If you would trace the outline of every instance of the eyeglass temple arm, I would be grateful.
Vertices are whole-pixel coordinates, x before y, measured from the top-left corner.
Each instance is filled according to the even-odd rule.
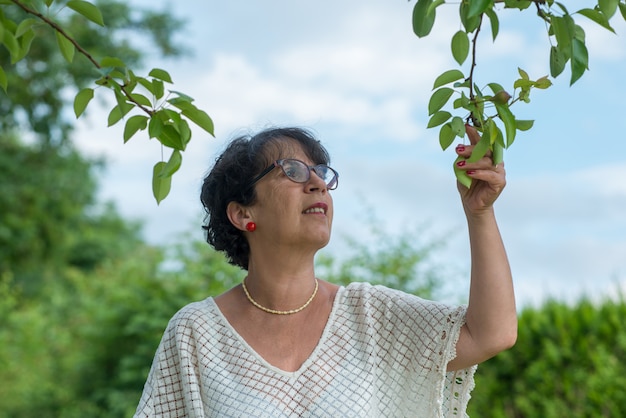
[[[264,170],[257,176],[252,180],[250,184],[251,186],[255,184],[263,177],[279,165],[277,163],[276,161],[271,165],[269,166]]]

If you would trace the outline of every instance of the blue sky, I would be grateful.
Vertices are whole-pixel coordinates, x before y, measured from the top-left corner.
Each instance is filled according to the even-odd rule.
[[[89,154],[107,156],[108,168],[102,175],[102,198],[114,200],[127,217],[144,220],[147,240],[165,244],[185,230],[202,240],[198,194],[202,177],[221,148],[235,135],[274,125],[296,125],[311,127],[332,154],[332,165],[340,172],[340,187],[333,193],[335,202],[334,239],[325,251],[344,252],[344,235],[369,242],[368,211],[374,210],[377,225],[394,234],[423,227],[422,241],[445,236],[447,245],[436,253],[436,261],[455,272],[455,286],[462,294],[467,287],[469,253],[465,225],[452,171],[453,149],[443,152],[439,147],[437,129],[427,129],[427,104],[435,76],[456,66],[448,49],[451,36],[459,27],[455,5],[441,6],[432,35],[420,40],[411,33],[411,13],[414,3],[400,0],[357,0],[303,2],[291,0],[252,2],[133,0],[135,4],[169,8],[187,23],[178,40],[193,52],[193,56],[167,61],[159,60],[148,63],[169,70],[175,84],[172,89],[188,93],[215,120],[216,139],[196,130],[180,172],[175,175],[172,194],[158,207],[151,196],[151,167],[161,156],[160,146],[139,135],[122,145],[122,126],[106,128],[106,109],[90,108],[90,115],[79,123],[78,143]],[[626,159],[622,150],[626,136],[622,123],[626,115],[624,75],[626,71],[626,26],[619,15],[613,21],[617,36],[580,18],[587,35],[591,71],[570,88],[568,70],[546,91],[533,91],[530,104],[517,105],[512,109],[519,119],[536,119],[534,129],[520,134],[505,156],[509,184],[495,207],[509,255],[520,305],[539,303],[549,297],[571,300],[583,295],[601,297],[626,288]],[[500,35],[493,44],[486,28],[480,45],[477,71],[479,84],[495,81],[510,89],[520,66],[534,79],[548,74],[548,41],[545,27],[532,12],[507,11],[501,15]],[[571,3],[581,8],[591,2],[575,1]]]

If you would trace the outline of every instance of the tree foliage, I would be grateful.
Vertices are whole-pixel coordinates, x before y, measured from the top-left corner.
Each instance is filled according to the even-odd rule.
[[[0,182],[0,274],[11,272],[18,284],[28,292],[35,292],[43,280],[68,266],[89,270],[96,268],[103,260],[118,257],[141,243],[139,225],[123,220],[111,204],[99,204],[96,200],[96,177],[101,163],[84,158],[68,145],[63,147],[63,151],[38,144],[26,145],[15,136],[0,134],[0,170],[7,181]]]
[[[500,16],[513,10],[522,11],[544,21],[546,29],[546,57],[549,61],[550,76],[554,78],[562,74],[569,63],[570,71],[570,84],[574,84],[589,68],[589,53],[585,40],[585,32],[578,19],[587,19],[607,30],[615,32],[609,21],[619,14],[626,20],[626,2],[622,0],[595,0],[595,5],[570,12],[563,3],[552,0],[464,0],[452,3],[441,0],[417,0],[413,10],[413,31],[419,38],[428,36],[435,25],[437,8],[458,5],[459,29],[452,37],[450,44],[452,56],[461,68],[466,64],[465,71],[456,68],[445,71],[436,78],[428,106],[429,128],[439,127],[439,143],[444,150],[449,147],[457,136],[461,138],[465,137],[465,124],[472,124],[483,134],[469,161],[477,161],[488,152],[492,152],[495,165],[503,161],[503,149],[512,146],[518,131],[526,131],[533,126],[534,120],[517,120],[510,107],[517,102],[530,102],[531,89],[547,89],[552,83],[547,75],[534,79],[524,70],[519,67],[517,78],[512,83],[512,91],[495,82],[478,81],[476,67],[479,57],[478,38],[488,21],[491,38],[495,41],[500,31]],[[454,169],[459,181],[469,188],[472,180],[462,170]],[[460,116],[444,109],[451,101],[454,111],[461,112]],[[571,2],[573,7],[579,7],[576,2]]]
[[[156,138],[164,149],[170,148],[169,160],[156,162],[153,172],[153,193],[158,203],[166,197],[170,189],[172,175],[179,169],[182,162],[182,153],[192,137],[189,121],[213,135],[213,122],[206,112],[196,107],[191,96],[168,88],[173,82],[168,72],[155,67],[145,76],[137,75],[132,69],[143,55],[120,36],[127,28],[149,30],[164,54],[175,54],[178,50],[169,42],[170,34],[181,25],[165,13],[144,12],[135,19],[136,9],[116,0],[101,1],[98,5],[83,0],[38,0],[34,1],[0,0],[0,42],[5,48],[0,57],[0,86],[9,97],[0,100],[1,123],[8,127],[19,126],[21,112],[29,125],[44,142],[65,140],[72,126],[64,117],[65,92],[74,95],[73,108],[76,118],[81,116],[98,91],[108,90],[114,103],[107,120],[109,127],[125,119],[124,142],[129,141],[138,131],[147,131],[149,138]],[[67,88],[70,79],[74,88]]]

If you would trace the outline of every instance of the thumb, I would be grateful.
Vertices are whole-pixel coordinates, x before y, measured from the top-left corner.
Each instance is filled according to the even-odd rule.
[[[480,135],[476,129],[476,128],[468,124],[465,125],[466,132],[470,141],[471,144],[474,145],[478,143],[480,139]]]

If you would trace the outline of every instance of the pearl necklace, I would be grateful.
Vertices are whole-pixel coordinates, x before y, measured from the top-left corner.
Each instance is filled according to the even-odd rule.
[[[265,312],[278,315],[288,315],[298,313],[304,309],[312,302],[316,295],[318,290],[318,281],[319,280],[315,279],[315,287],[313,293],[307,301],[300,307],[292,310],[288,310],[284,311],[267,308],[261,305],[252,298],[246,286],[245,279],[242,282],[242,287],[246,296],[250,303],[259,309]]]

